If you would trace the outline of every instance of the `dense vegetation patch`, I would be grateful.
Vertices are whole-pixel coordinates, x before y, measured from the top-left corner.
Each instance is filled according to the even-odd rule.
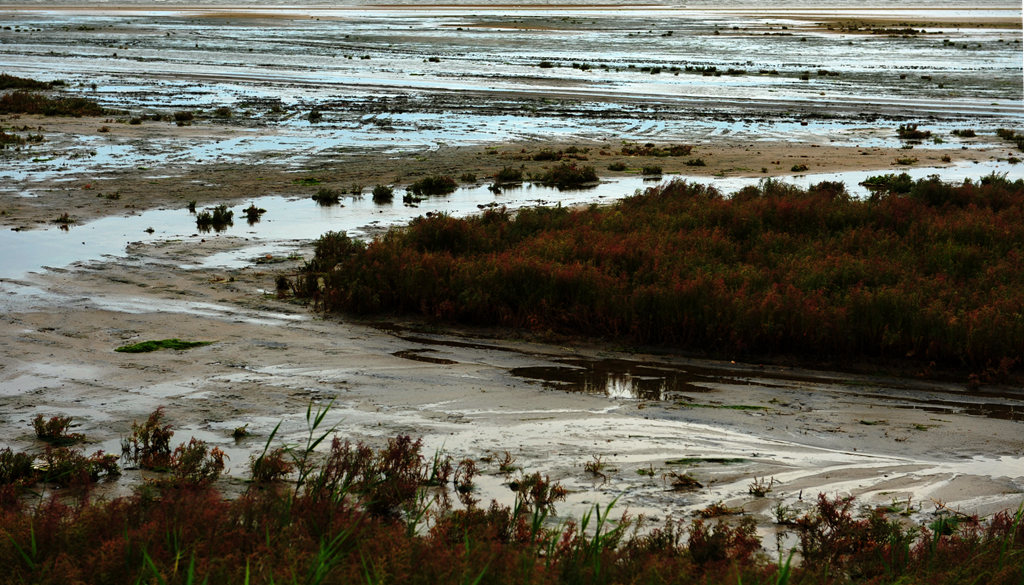
[[[445,195],[453,192],[458,188],[458,184],[453,177],[445,175],[432,175],[421,179],[411,184],[407,187],[408,191],[417,196],[424,196]]]
[[[562,163],[540,173],[535,180],[546,186],[552,186],[561,190],[576,189],[595,184],[600,180],[593,166],[580,166],[573,163]]]
[[[496,209],[463,221],[442,215],[419,219],[366,245],[336,233],[325,235],[316,245],[316,257],[306,268],[302,289],[326,309],[357,313],[414,313],[455,322],[604,337],[733,355],[782,353],[814,356],[907,358],[973,369],[995,378],[1024,359],[1024,183],[994,175],[952,186],[932,177],[907,184],[897,176],[871,181],[876,195],[868,200],[850,199],[841,183],[821,183],[805,190],[769,179],[725,198],[712,187],[678,181],[654,188],[609,207],[524,209],[515,214]]]
[[[146,341],[118,347],[114,351],[128,353],[140,353],[156,351],[162,349],[185,350],[210,344],[214,342],[202,341],[183,341],[179,339],[173,338],[172,339],[156,340]]]
[[[107,111],[92,99],[78,97],[50,97],[32,92],[19,90],[0,96],[0,114],[39,114],[49,116],[101,116]]]

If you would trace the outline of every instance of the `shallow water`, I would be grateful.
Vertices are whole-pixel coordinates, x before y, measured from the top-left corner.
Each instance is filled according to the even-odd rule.
[[[849,127],[890,128],[903,120],[918,119],[941,131],[963,123],[1014,127],[1024,122],[1020,31],[931,25],[912,37],[844,33],[809,27],[822,19],[872,14],[837,1],[813,19],[803,20],[796,2],[776,10],[724,10],[730,3],[681,7],[555,10],[542,7],[465,10],[457,7],[352,9],[295,5],[265,10],[168,10],[174,3],[159,4],[159,10],[0,10],[6,28],[0,30],[0,58],[6,72],[44,79],[66,79],[71,89],[133,114],[229,107],[246,114],[232,122],[241,135],[227,139],[137,144],[85,137],[50,161],[11,158],[1,175],[16,181],[38,180],[71,172],[173,163],[250,159],[289,163],[352,149],[385,147],[400,150],[515,140],[571,138],[674,140],[701,143],[727,135],[753,141],[763,139],[895,146],[895,137],[865,139]],[[1019,8],[934,9],[925,4],[917,10],[883,10],[886,16],[921,20],[1020,16]],[[321,123],[311,125],[305,118],[314,107],[324,115]],[[721,76],[685,70],[713,66]]]
[[[565,191],[529,184],[519,188],[506,188],[499,194],[492,193],[486,185],[460,188],[449,196],[428,198],[417,206],[404,205],[398,192],[392,204],[376,205],[368,195],[347,197],[337,206],[322,206],[308,198],[265,196],[232,205],[233,223],[221,231],[200,232],[196,226],[195,216],[184,209],[158,209],[123,217],[108,217],[80,225],[71,224],[66,230],[56,227],[40,230],[0,231],[0,247],[6,252],[0,260],[0,278],[16,278],[44,267],[63,267],[74,263],[124,255],[130,243],[232,236],[251,240],[239,249],[209,256],[199,265],[188,265],[184,268],[217,267],[240,268],[266,259],[266,255],[281,256],[293,253],[298,243],[314,239],[329,231],[344,231],[351,236],[368,239],[392,226],[402,225],[416,217],[431,213],[446,213],[455,216],[467,216],[488,207],[503,206],[511,210],[526,206],[610,203],[658,183],[634,177],[607,180],[594,188]],[[904,170],[915,179],[937,174],[946,181],[976,180],[995,171],[1013,180],[1024,178],[1024,166],[990,161],[939,168],[915,168]],[[842,181],[853,196],[864,197],[869,193],[857,184],[878,171],[853,171],[844,173],[810,174],[781,179],[803,187],[823,181]],[[665,175],[663,182],[676,178],[713,185],[726,194],[759,182],[758,178],[712,178],[681,175]],[[259,222],[249,225],[243,212],[250,204],[267,210]]]

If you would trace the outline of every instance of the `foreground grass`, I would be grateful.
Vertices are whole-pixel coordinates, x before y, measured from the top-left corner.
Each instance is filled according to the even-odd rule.
[[[262,453],[250,461],[252,484],[242,496],[228,500],[212,486],[223,468],[223,454],[194,439],[170,452],[171,431],[159,409],[143,424],[135,423],[126,451],[138,462],[161,459],[168,472],[126,497],[99,501],[88,494],[98,477],[80,474],[51,496],[26,497],[25,489],[51,479],[52,465],[31,465],[32,455],[0,452],[0,583],[248,583],[358,583],[459,584],[746,583],[871,584],[956,583],[1020,584],[1024,578],[1024,511],[999,513],[987,522],[959,514],[942,515],[929,528],[903,525],[898,513],[879,508],[855,515],[853,499],[820,497],[800,515],[789,514],[783,522],[799,537],[799,561],[774,562],[764,554],[751,517],[739,521],[669,520],[659,527],[612,515],[613,505],[596,506],[580,519],[552,522],[553,506],[567,495],[564,489],[542,474],[521,472],[507,482],[515,493],[515,505],[481,505],[475,496],[476,460],[454,461],[442,452],[425,458],[419,441],[399,435],[378,449],[332,436],[334,429],[322,430],[326,409],[306,412],[310,433],[305,445],[271,447],[276,428]],[[330,439],[329,450],[314,451]]]
[[[335,232],[321,237],[299,288],[324,308],[360,314],[415,313],[452,322],[596,336],[729,356],[779,354],[858,359],[882,357],[972,370],[983,381],[1004,378],[1024,357],[1024,181],[1011,182],[996,176],[952,186],[936,179],[880,178],[871,184],[878,194],[868,200],[851,199],[841,183],[821,183],[806,190],[769,180],[725,198],[712,187],[675,181],[606,207],[526,209],[513,214],[500,210],[463,220],[442,216],[421,218],[366,245]]]

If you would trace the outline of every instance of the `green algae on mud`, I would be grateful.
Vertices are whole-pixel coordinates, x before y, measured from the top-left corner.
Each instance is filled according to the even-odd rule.
[[[184,341],[174,338],[169,339],[157,340],[151,340],[133,344],[118,347],[113,351],[125,353],[143,353],[156,351],[162,349],[185,350],[212,344],[212,341]]]

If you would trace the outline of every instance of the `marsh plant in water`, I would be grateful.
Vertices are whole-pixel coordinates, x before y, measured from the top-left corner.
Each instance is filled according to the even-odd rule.
[[[200,212],[196,215],[196,219],[197,229],[202,232],[208,232],[212,230],[219,232],[233,225],[233,212],[225,205],[219,205],[211,209],[207,209]]]

